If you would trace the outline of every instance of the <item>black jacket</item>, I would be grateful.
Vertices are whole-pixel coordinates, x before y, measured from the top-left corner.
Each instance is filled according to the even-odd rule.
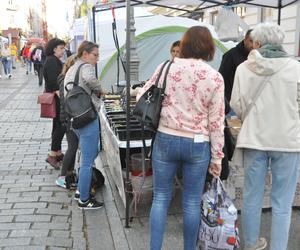
[[[57,78],[60,73],[61,73],[63,65],[60,59],[53,55],[47,57],[44,65],[43,72],[44,77],[45,81],[45,86],[46,92],[53,92],[59,90],[59,85],[57,81]]]
[[[232,89],[233,87],[234,77],[236,69],[239,65],[247,59],[249,53],[250,52],[246,50],[244,46],[244,42],[242,41],[237,45],[233,48],[228,51],[223,55],[221,64],[219,70],[219,71],[222,75],[224,79],[225,87],[225,96],[228,102],[230,102]]]

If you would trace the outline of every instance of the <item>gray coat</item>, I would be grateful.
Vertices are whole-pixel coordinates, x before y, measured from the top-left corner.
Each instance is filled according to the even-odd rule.
[[[100,100],[98,97],[101,92],[101,86],[99,80],[96,78],[95,73],[95,67],[90,64],[86,64],[81,67],[79,77],[79,86],[80,86],[85,89],[87,93],[91,94],[93,103],[97,111],[99,111],[100,107]],[[65,87],[68,82],[70,82],[74,81],[77,70],[79,66],[80,65],[84,63],[83,61],[79,59],[76,62],[67,72],[64,81],[64,85]],[[66,91],[64,91],[64,95],[66,96]]]

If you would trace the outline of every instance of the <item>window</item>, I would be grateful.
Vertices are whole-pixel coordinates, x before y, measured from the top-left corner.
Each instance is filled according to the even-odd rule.
[[[233,10],[237,15],[241,17],[245,17],[246,11],[246,7],[234,7]]]
[[[211,25],[215,25],[218,13],[218,11],[214,11],[210,13],[210,23]]]
[[[261,11],[261,22],[269,22],[267,21],[272,22],[273,20],[273,9],[269,8],[262,8]]]

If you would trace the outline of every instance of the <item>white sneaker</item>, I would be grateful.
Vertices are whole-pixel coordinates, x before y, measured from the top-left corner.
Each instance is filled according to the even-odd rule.
[[[0,74],[0,79],[2,79],[2,76]]]
[[[244,250],[262,250],[266,248],[267,244],[267,242],[265,238],[261,237],[262,238],[259,238],[257,242],[254,246],[250,247],[245,247]]]
[[[12,76],[10,73],[8,76],[9,80]]]

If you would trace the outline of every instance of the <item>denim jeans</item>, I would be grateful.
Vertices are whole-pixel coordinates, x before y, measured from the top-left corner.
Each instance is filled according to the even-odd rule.
[[[2,58],[2,62],[5,74],[6,75],[12,74],[11,73],[11,62],[10,58],[9,60],[6,58]]]
[[[152,158],[154,196],[150,214],[150,224],[151,238],[150,242],[151,250],[158,250],[162,248],[163,237],[167,216],[168,209],[172,196],[175,175],[178,167],[182,165],[183,182],[184,182],[182,203],[183,211],[183,224],[184,246],[184,250],[195,250],[200,223],[200,204],[208,166],[210,159],[210,142],[195,143],[193,139],[175,136],[158,132],[154,142]]]
[[[272,216],[271,239],[270,250],[285,250],[287,247],[291,216],[291,209],[297,183],[299,160],[300,153],[269,151],[263,151],[251,149],[245,149],[244,154],[245,177],[244,182],[244,191],[242,213],[242,222],[245,244],[245,246],[254,246],[259,237],[261,219],[261,213],[264,195],[265,179],[269,167],[270,167],[272,175],[271,203],[272,209]]]
[[[100,135],[99,126],[99,119],[95,119],[95,120],[84,127],[79,129],[74,130],[79,139],[79,143],[81,152],[80,167],[79,175],[78,186],[80,193],[80,200],[85,201],[89,199],[90,195],[90,189],[92,173],[92,166],[98,154],[99,150],[99,133]]]

